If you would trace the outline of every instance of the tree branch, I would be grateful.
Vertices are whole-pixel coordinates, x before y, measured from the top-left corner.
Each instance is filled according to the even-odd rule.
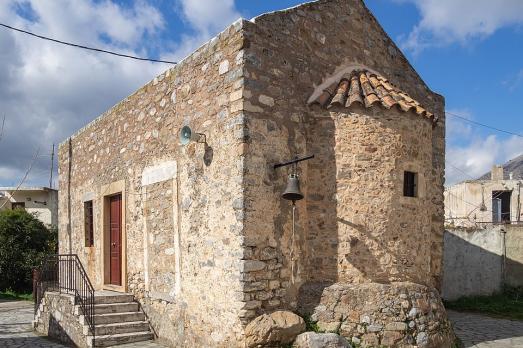
[[[0,211],[9,201],[9,199],[10,198],[14,195],[13,194],[17,192],[26,180],[33,167],[34,163],[35,163],[37,158],[39,157],[39,153],[40,149],[38,148],[36,151],[34,156],[24,176],[18,185],[14,190],[9,193],[9,197],[0,207]]]

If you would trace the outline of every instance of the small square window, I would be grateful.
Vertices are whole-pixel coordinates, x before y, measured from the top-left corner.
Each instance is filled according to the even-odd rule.
[[[403,191],[403,195],[406,197],[417,197],[418,192],[417,191],[418,182],[417,173],[412,172],[408,171],[405,171],[404,174]]]
[[[85,202],[84,203],[84,223],[85,243],[85,247],[92,247],[94,244],[94,235],[93,212],[93,202],[91,201],[87,201]]]

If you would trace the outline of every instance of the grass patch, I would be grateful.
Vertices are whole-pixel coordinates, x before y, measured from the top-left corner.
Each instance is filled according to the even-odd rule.
[[[523,288],[507,288],[501,293],[488,296],[484,296],[464,297],[454,301],[445,301],[444,303],[446,308],[459,311],[466,311],[482,313],[501,318],[517,320],[523,320]]]
[[[462,341],[457,336],[456,339],[452,345],[452,348],[464,348],[464,345]]]
[[[6,290],[4,291],[0,291],[0,299],[11,300],[21,300],[32,301],[33,299],[32,294],[30,293],[18,293],[11,290]]]
[[[310,315],[305,315],[303,318],[305,322],[306,326],[306,331],[312,331],[318,333],[322,333],[325,332],[321,330],[317,324],[317,321],[314,321],[312,320]]]

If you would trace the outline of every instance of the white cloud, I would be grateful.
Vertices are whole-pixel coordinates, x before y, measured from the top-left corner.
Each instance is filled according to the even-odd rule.
[[[215,0],[179,0],[181,6],[185,17],[196,30],[204,36],[214,35],[215,33],[220,31],[240,17],[240,13],[235,8],[234,0],[223,0],[219,1]]]
[[[471,124],[451,116],[446,117],[446,139],[456,139],[467,138],[471,136],[473,130]],[[447,112],[458,115],[468,119],[472,118],[471,112],[467,109],[448,109]]]
[[[163,55],[162,58],[168,60],[179,61],[188,55],[212,37],[227,27],[237,19],[241,17],[241,15],[236,8],[233,0],[176,0],[177,8],[188,25],[193,29],[194,33],[182,35],[180,42],[173,44],[170,48],[170,52]]]
[[[111,56],[59,45],[0,28],[0,116],[6,115],[5,135],[0,141],[0,186],[17,184],[31,161],[36,149],[40,148],[42,155],[38,160],[26,184],[47,185],[49,175],[49,154],[53,143],[61,142],[87,123],[161,72],[170,65],[143,62]],[[166,20],[160,11],[145,0],[124,1],[106,0],[1,0],[0,5],[0,21],[7,24],[37,33],[63,40],[139,56],[148,56],[151,50],[161,47],[160,56],[179,59],[188,54],[239,16],[232,0],[198,1],[180,0],[182,16],[193,30],[178,43],[160,38],[158,34],[165,30]]]
[[[395,1],[412,3],[420,10],[421,20],[414,28],[410,34],[401,40],[403,48],[416,52],[430,46],[437,46],[456,42],[464,43],[471,39],[489,36],[502,27],[523,23],[523,1],[518,0],[401,0]]]
[[[133,61],[55,44],[1,28],[0,34],[0,115],[6,115],[5,133],[0,143],[0,184],[16,184],[23,175],[37,148],[46,154],[50,153],[52,144],[60,142],[105,110],[165,69],[167,65]],[[136,55],[146,55],[147,47],[142,44],[144,37],[152,35],[163,28],[163,18],[158,10],[141,2],[137,2],[129,8],[123,8],[109,1],[93,2],[89,0],[67,1],[12,0],[2,2],[0,16],[2,22],[34,32],[61,39]],[[42,156],[36,163],[27,184],[47,184],[50,158]],[[20,5],[30,8],[36,19],[32,21],[19,14]]]
[[[508,79],[502,82],[504,86],[506,86],[510,92],[514,92],[521,84],[523,81],[523,69],[521,69]]]
[[[490,171],[493,164],[502,164],[515,157],[523,153],[523,138],[517,136],[503,137],[493,134],[485,137],[481,135],[469,124],[448,114],[447,120],[446,177],[446,186],[450,185],[466,180],[475,179]],[[472,115],[465,110],[452,110],[451,112],[467,118],[472,119]]]

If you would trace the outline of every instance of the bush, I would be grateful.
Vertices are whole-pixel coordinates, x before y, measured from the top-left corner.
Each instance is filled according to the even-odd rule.
[[[10,289],[19,292],[30,292],[32,289],[32,269],[40,265],[41,262],[47,255],[56,253],[57,239],[57,228],[49,229],[39,220],[34,216],[21,209],[14,210],[5,210],[0,212],[0,291]]]

